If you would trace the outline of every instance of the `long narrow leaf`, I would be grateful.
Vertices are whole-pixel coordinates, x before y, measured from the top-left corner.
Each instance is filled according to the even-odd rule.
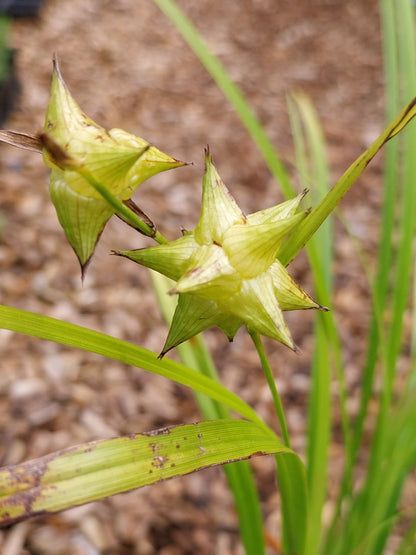
[[[377,256],[377,266],[372,286],[372,311],[367,340],[367,353],[361,381],[360,404],[352,433],[352,440],[350,446],[346,451],[346,463],[339,495],[337,501],[337,509],[334,514],[330,530],[334,531],[336,522],[339,517],[342,505],[347,497],[351,494],[354,469],[363,434],[369,404],[373,389],[376,366],[379,359],[380,343],[382,331],[382,317],[387,299],[387,294],[391,271],[394,241],[393,237],[398,180],[397,169],[399,141],[392,141],[386,145],[384,155],[383,188],[383,201],[381,210],[380,237]],[[386,121],[391,121],[398,110],[399,105],[399,98],[396,33],[394,8],[392,0],[380,0],[380,8],[381,28],[383,40],[383,54],[385,78],[386,116]]]
[[[328,450],[331,418],[330,410],[331,392],[331,356],[332,344],[326,321],[327,314],[318,314],[315,322],[314,349],[311,372],[311,383],[308,407],[307,458],[306,466],[309,497],[307,538],[305,553],[314,555],[317,551],[321,534],[322,510],[327,492],[327,480]],[[304,95],[296,94],[289,97],[289,110],[296,157],[296,166],[303,169],[302,186],[309,189],[314,203],[324,197],[329,188],[329,174],[326,162],[324,139],[319,122],[310,100]],[[332,223],[329,217],[306,246],[313,274],[318,303],[329,306],[332,278]]]
[[[148,485],[177,476],[181,476],[208,467],[249,458],[253,456],[290,452],[278,439],[256,424],[246,421],[228,419],[160,429],[152,432],[85,444],[18,465],[0,470],[0,524],[6,525],[30,516],[55,512],[115,494]]]
[[[338,521],[333,534],[328,539],[323,552],[333,555],[350,555],[351,553],[371,555],[378,555],[384,552],[384,546],[387,535],[397,520],[399,500],[406,477],[416,465],[416,445],[414,441],[414,423],[416,419],[416,391],[412,389],[390,413],[384,432],[384,448],[379,462],[379,466],[357,494],[349,505],[346,504],[344,516]]]
[[[234,108],[262,154],[271,172],[280,185],[286,197],[294,196],[294,192],[287,173],[274,148],[267,136],[262,126],[239,89],[231,80],[221,63],[211,52],[192,23],[172,0],[153,0],[158,6],[174,24],[205,67]]]
[[[403,174],[399,228],[399,241],[397,251],[391,309],[392,318],[386,346],[387,355],[384,370],[380,408],[372,446],[367,479],[369,489],[373,486],[386,446],[385,437],[390,418],[391,404],[393,397],[393,385],[403,340],[403,317],[409,301],[416,216],[416,160],[413,154],[416,143],[416,129],[412,125],[403,136],[404,156],[402,167]],[[412,0],[401,0],[393,3],[396,11],[397,39],[399,56],[400,84],[407,98],[416,91],[416,70],[414,14],[414,8]],[[383,550],[390,528],[385,527],[374,538],[368,551],[370,555],[376,555]],[[390,491],[385,487],[384,495],[386,507],[385,518],[394,510],[400,491],[399,483],[395,490]],[[368,499],[368,506],[372,502]]]
[[[407,305],[411,280],[413,245],[415,232],[416,210],[416,158],[413,153],[416,143],[416,127],[411,126],[403,136],[404,147],[403,174],[403,189],[401,201],[399,226],[400,240],[398,247],[395,282],[393,293],[393,315],[390,332],[388,358],[387,363],[391,381],[394,375],[393,368],[399,353],[401,343],[403,327],[403,315]],[[401,84],[407,98],[414,94],[416,87],[416,48],[414,19],[414,6],[412,0],[401,0],[394,3],[397,15],[397,38],[399,46],[399,62]]]
[[[308,495],[305,469],[300,459],[296,456],[291,456],[286,459],[282,457],[276,457],[278,480],[282,503],[283,527],[283,545],[285,554],[296,555],[302,555],[305,553],[308,516],[307,508],[308,506]]]
[[[48,317],[17,309],[0,305],[0,327],[28,335],[52,341],[74,347],[94,353],[135,366],[193,388],[224,404],[246,418],[255,422],[265,429],[272,433],[251,407],[234,394],[216,382],[172,360],[166,358],[161,361],[157,359],[155,353],[108,335]]]

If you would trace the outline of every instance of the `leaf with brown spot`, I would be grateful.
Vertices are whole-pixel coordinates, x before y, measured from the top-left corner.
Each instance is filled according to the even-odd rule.
[[[184,475],[213,466],[269,454],[283,454],[297,457],[291,450],[284,446],[272,432],[254,423],[243,420],[225,419],[178,426],[109,440],[92,442],[48,455],[44,457],[0,470],[0,525],[4,526],[35,515],[52,513],[116,494],[156,483],[162,480]]]

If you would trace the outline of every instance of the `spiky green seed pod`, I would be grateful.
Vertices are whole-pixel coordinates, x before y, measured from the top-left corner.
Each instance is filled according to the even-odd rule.
[[[43,138],[43,154],[45,162],[52,168],[50,191],[60,222],[79,259],[83,272],[92,254],[100,235],[106,223],[115,211],[85,177],[86,173],[106,188],[113,196],[122,201],[128,200],[141,183],[157,173],[183,165],[183,163],[163,153],[143,139],[119,129],[106,130],[91,120],[80,108],[71,95],[61,75],[57,62],[54,61],[50,100],[46,114]]]
[[[125,251],[117,253],[168,276],[176,282],[169,294],[179,294],[179,300],[162,354],[212,325],[220,327],[231,340],[240,326],[244,324],[250,329],[275,339],[295,350],[295,346],[281,311],[314,308],[322,309],[291,277],[285,268],[277,259],[278,252],[283,241],[306,216],[306,212],[296,213],[305,192],[292,199],[277,206],[245,216],[231,196],[212,163],[211,156],[206,152],[206,170],[204,175],[201,214],[195,230],[170,243],[136,251]]]

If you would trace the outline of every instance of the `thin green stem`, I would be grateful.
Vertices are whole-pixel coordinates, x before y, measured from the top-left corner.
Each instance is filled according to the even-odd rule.
[[[236,111],[241,121],[248,131],[262,155],[272,174],[279,183],[284,194],[288,198],[295,194],[287,172],[274,147],[268,138],[260,122],[238,87],[231,80],[222,64],[210,50],[193,24],[179,7],[171,0],[153,0],[173,23],[222,91]]]
[[[87,181],[116,211],[121,217],[136,229],[146,236],[151,237],[160,244],[167,243],[167,239],[157,230],[151,227],[145,222],[119,199],[110,192],[107,187],[98,182],[91,173],[83,166],[74,168]]]
[[[9,76],[10,68],[9,64],[9,60],[10,52],[9,54],[8,44],[10,25],[10,18],[2,14],[0,17],[0,79],[5,80]]]
[[[271,392],[276,412],[280,425],[284,443],[288,447],[290,447],[290,439],[282,404],[269,363],[262,344],[259,334],[253,330],[247,329],[250,335],[258,353],[266,378]]]

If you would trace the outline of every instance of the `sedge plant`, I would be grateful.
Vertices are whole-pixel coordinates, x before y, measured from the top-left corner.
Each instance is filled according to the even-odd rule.
[[[414,398],[416,359],[413,349],[408,384],[397,405],[393,403],[394,375],[403,335],[401,323],[410,290],[411,254],[416,205],[412,178],[414,170],[408,154],[414,143],[412,132],[405,134],[403,149],[399,151],[397,140],[390,142],[416,114],[416,103],[412,100],[398,116],[398,99],[391,101],[388,127],[330,189],[321,128],[309,100],[297,94],[289,100],[297,164],[306,188],[317,182],[322,186],[311,194],[314,207],[310,210],[300,208],[306,191],[296,195],[283,165],[244,98],[183,13],[169,0],[154,0],[178,28],[235,107],[289,200],[249,215],[244,214],[224,184],[207,149],[201,211],[196,227],[171,242],[161,235],[156,226],[131,199],[137,187],[150,176],[184,164],[145,141],[117,128],[107,131],[86,116],[69,93],[55,60],[51,94],[43,132],[37,135],[3,130],[0,138],[10,144],[40,152],[51,169],[50,193],[60,222],[80,264],[83,277],[107,220],[115,215],[156,242],[153,247],[113,253],[150,268],[156,293],[170,327],[167,337],[158,354],[101,333],[43,316],[1,305],[0,327],[93,352],[169,378],[193,389],[205,421],[83,445],[0,470],[0,522],[6,525],[37,514],[46,514],[225,462],[226,477],[234,496],[245,551],[251,555],[265,553],[260,506],[250,467],[244,460],[256,455],[275,455],[282,510],[282,552],[294,554],[337,553],[381,553],[395,524],[400,520],[399,499],[405,480],[416,461],[416,449],[412,440],[416,418]],[[334,249],[330,218],[338,204],[375,155],[388,142],[384,216],[388,247],[380,248],[378,278],[372,281],[373,317],[370,331],[368,361],[364,374],[360,411],[354,427],[347,412],[341,346],[333,314],[324,308],[331,305],[332,276],[330,269]],[[284,410],[260,336],[270,337],[295,351],[296,347],[284,318],[284,311],[313,308],[317,310],[310,402],[306,464],[292,449]],[[218,326],[231,340],[241,326],[246,327],[256,349],[270,389],[280,427],[277,435],[242,399],[219,384],[216,369],[199,333],[211,326]],[[405,90],[414,94],[416,86],[408,69],[414,61],[405,55],[413,38],[409,1],[394,3],[381,1],[386,49],[386,70],[406,81]],[[331,420],[330,385],[332,368],[337,376],[345,451],[344,475],[328,530],[322,528],[322,509],[327,496],[328,454]],[[378,364],[384,382],[365,483],[358,493],[353,486],[357,456],[363,445],[363,430]],[[399,154],[406,163],[400,195],[404,213],[397,250],[389,250],[395,217],[391,207],[395,164]],[[285,267],[306,246],[314,278],[316,299],[312,299],[292,278]],[[383,269],[397,256],[398,271],[393,287],[393,319],[386,328],[387,283]],[[414,553],[415,519],[406,511],[407,529],[399,553]],[[393,22],[406,23],[406,37],[396,41]],[[177,363],[165,356],[173,347],[177,349],[183,363]],[[230,408],[244,419],[231,418]]]

